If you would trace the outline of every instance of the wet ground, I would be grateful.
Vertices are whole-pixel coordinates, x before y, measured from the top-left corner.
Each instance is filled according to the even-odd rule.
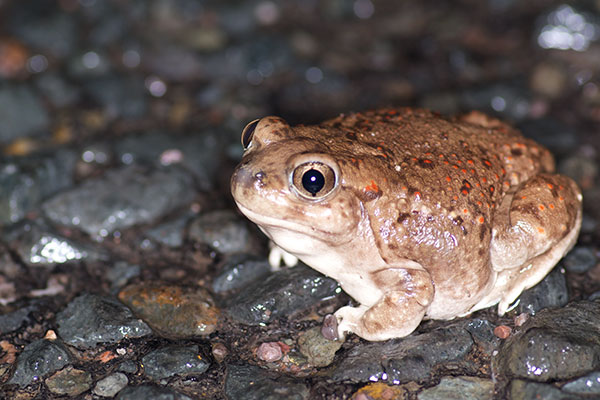
[[[484,1],[260,1],[72,0],[23,2],[0,0],[0,323],[0,399],[82,398],[87,399],[386,399],[583,399],[600,397],[600,281],[599,246],[600,190],[597,159],[600,146],[600,2],[488,0]],[[229,175],[243,152],[238,136],[247,122],[269,114],[280,115],[293,124],[317,122],[341,113],[387,106],[421,106],[449,114],[478,109],[507,120],[554,152],[560,171],[574,178],[584,191],[584,222],[577,246],[542,283],[523,294],[517,307],[500,319],[493,308],[453,321],[426,321],[408,338],[370,344],[351,334],[344,343],[325,341],[319,333],[322,317],[350,301],[335,282],[304,266],[272,272],[267,263],[268,244],[259,231],[236,212],[229,191]]]

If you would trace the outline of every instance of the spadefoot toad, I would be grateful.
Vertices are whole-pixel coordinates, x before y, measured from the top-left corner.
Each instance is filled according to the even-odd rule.
[[[448,119],[426,110],[405,108],[389,109],[343,115],[315,126],[290,126],[279,117],[266,117],[249,123],[241,134],[245,153],[231,180],[232,194],[241,212],[258,225],[275,244],[317,270],[335,279],[361,305],[341,307],[335,314],[339,337],[351,331],[367,340],[382,340],[409,335],[424,318],[451,319],[498,303],[498,313],[502,315],[524,290],[538,283],[575,243],[580,228],[582,196],[578,187],[570,178],[555,173],[553,157],[547,150],[504,123],[476,112]]]

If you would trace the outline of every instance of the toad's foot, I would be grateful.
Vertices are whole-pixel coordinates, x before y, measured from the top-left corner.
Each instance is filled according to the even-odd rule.
[[[276,271],[280,269],[282,262],[285,266],[290,267],[296,266],[298,262],[298,258],[292,254],[284,250],[270,241],[270,250],[268,258],[269,263],[271,267],[272,271]]]

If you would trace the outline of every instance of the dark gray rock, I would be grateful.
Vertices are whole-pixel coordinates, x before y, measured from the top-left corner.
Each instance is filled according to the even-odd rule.
[[[268,322],[282,316],[288,316],[311,307],[325,299],[331,298],[341,292],[339,285],[334,281],[303,265],[292,268],[285,268],[272,274],[268,278],[252,284],[236,295],[232,296],[227,299],[228,306],[227,311],[236,320],[249,325],[256,325]]]
[[[182,169],[173,167],[157,170],[150,170],[132,166],[107,172],[103,177],[86,181],[81,185],[57,195],[42,204],[43,213],[53,222],[67,227],[80,229],[97,239],[107,236],[113,231],[130,227],[137,224],[149,223],[178,208],[191,202],[195,195],[192,177]]]
[[[14,226],[9,236],[14,236],[18,235],[13,243],[16,252],[22,261],[29,266],[36,267],[51,267],[56,265],[74,261],[107,260],[108,255],[100,250],[84,243],[80,243],[65,237],[59,234],[52,228],[39,220],[34,222],[25,222]]]
[[[229,365],[227,369],[227,376],[225,382],[225,394],[229,400],[303,400],[309,398],[309,392],[308,387],[304,384],[276,374],[272,374],[258,367],[249,365]]]
[[[191,216],[189,212],[184,215],[178,216],[173,219],[163,223],[149,230],[144,234],[155,242],[156,242],[169,247],[176,248],[181,246],[184,242],[185,228]]]
[[[166,387],[150,385],[141,385],[139,386],[129,386],[119,392],[115,399],[118,400],[146,400],[150,399],[155,400],[193,400],[189,397]]]
[[[589,396],[590,395],[600,396],[600,372],[596,371],[567,383],[562,387],[562,391],[564,392],[577,394]]]
[[[158,380],[176,375],[182,376],[197,375],[201,374],[209,368],[210,364],[199,353],[199,349],[197,345],[187,346],[180,346],[174,345],[164,347],[153,351],[142,358],[145,374],[154,380]]]
[[[543,280],[533,287],[523,292],[519,298],[519,303],[517,307],[518,313],[528,313],[532,315],[545,308],[556,307],[561,307],[567,304],[568,300],[568,292],[564,270],[559,266],[551,271]]]
[[[146,91],[143,80],[139,77],[105,75],[88,81],[84,87],[85,92],[99,104],[104,110],[105,114],[112,118],[124,117],[125,118],[140,118],[147,112],[147,106]]]
[[[19,329],[24,323],[29,322],[31,313],[39,309],[39,303],[35,302],[35,303],[6,314],[0,315],[0,335],[15,331]]]
[[[73,105],[80,99],[80,93],[79,88],[68,83],[59,75],[51,73],[44,73],[39,76],[35,82],[42,95],[50,101],[54,107],[60,108]]]
[[[486,354],[490,355],[497,349],[501,342],[501,340],[493,333],[495,326],[487,320],[475,318],[471,320],[467,325],[465,329],[470,332],[474,341]]]
[[[437,400],[441,399],[448,400],[492,400],[494,397],[494,382],[490,379],[485,379],[467,376],[460,376],[458,377],[443,377],[438,385],[420,392],[417,396],[418,400]]]
[[[57,314],[58,333],[66,343],[79,348],[93,348],[99,343],[114,343],[126,338],[134,338],[146,336],[152,333],[151,329],[142,321],[134,317],[131,311],[116,299],[86,293],[76,298],[62,311]]]
[[[0,186],[2,190],[0,194],[0,224],[8,224],[16,222],[21,219],[29,212],[37,209],[41,202],[51,195],[72,185],[72,176],[76,159],[75,153],[65,150],[59,150],[50,155],[36,155],[21,157],[4,158],[0,162]]]
[[[219,210],[206,213],[198,216],[191,223],[189,229],[189,236],[192,240],[204,243],[223,254],[241,253],[250,251],[253,243],[251,237],[246,221],[232,211],[228,210]]]
[[[49,128],[50,120],[46,110],[39,99],[29,87],[22,85],[0,85],[0,122],[0,143],[4,143],[9,142],[17,138],[34,134],[40,133]]]
[[[72,357],[64,345],[59,341],[52,341],[44,339],[40,339],[27,345],[18,357],[14,374],[8,382],[10,384],[16,384],[22,387],[38,382],[45,376],[64,367],[72,362]]]
[[[498,355],[493,360],[493,369],[498,373],[540,382],[569,379],[575,378],[591,372],[600,367],[600,302],[581,301],[562,308],[541,310],[536,316],[531,318],[514,334],[506,340],[500,348]]]
[[[379,380],[386,380],[391,383],[396,384],[412,381],[422,381],[428,379],[434,366],[451,362],[460,362],[469,352],[473,345],[473,340],[463,321],[425,333],[382,342],[362,343],[354,347],[337,366],[330,370],[333,381],[369,382]]]
[[[268,260],[256,258],[245,254],[239,254],[231,257],[225,261],[220,270],[220,272],[213,281],[212,288],[215,293],[221,293],[241,288],[260,278],[265,277],[272,272]]]
[[[531,400],[535,399],[552,400],[574,400],[583,399],[583,398],[575,395],[561,392],[561,390],[552,385],[526,381],[517,379],[511,382],[510,387],[510,399],[515,400]]]
[[[574,248],[566,255],[561,264],[565,267],[567,271],[572,273],[581,274],[586,272],[595,266],[598,262],[598,258],[596,255],[595,250],[591,247],[578,246]]]

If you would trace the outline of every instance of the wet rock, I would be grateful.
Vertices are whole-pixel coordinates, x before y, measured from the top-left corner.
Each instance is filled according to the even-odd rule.
[[[51,392],[58,395],[76,396],[88,390],[91,386],[92,382],[92,378],[90,373],[82,370],[76,369],[70,366],[69,366],[64,369],[47,378],[45,382]]]
[[[93,393],[98,396],[105,397],[113,397],[120,391],[128,385],[128,379],[126,375],[120,372],[116,372],[98,381],[93,389]]]
[[[600,372],[596,371],[575,380],[567,383],[562,387],[562,391],[564,392],[589,396],[593,395],[600,396]]]
[[[72,300],[65,309],[57,314],[58,332],[61,338],[67,343],[78,348],[93,348],[99,343],[114,343],[126,338],[134,338],[146,336],[152,333],[149,327],[142,321],[135,318],[130,310],[115,299],[107,297],[86,293]]]
[[[41,93],[51,102],[54,107],[60,108],[73,105],[80,99],[80,92],[78,88],[70,84],[59,75],[51,73],[46,73],[40,75],[35,82]]]
[[[66,365],[72,363],[72,357],[64,345],[58,341],[52,341],[44,339],[40,339],[25,346],[23,352],[18,356],[16,368],[13,377],[7,382],[10,384],[16,384],[22,387],[38,382],[44,376],[62,368]]]
[[[142,358],[145,374],[154,380],[158,380],[176,375],[182,376],[197,375],[201,374],[209,368],[210,364],[199,353],[199,349],[197,345],[187,346],[167,346],[153,351]]]
[[[118,395],[114,398],[117,400],[145,400],[149,399],[158,400],[193,400],[189,397],[167,387],[150,385],[139,385],[141,386],[127,387],[118,393]]]
[[[82,185],[59,194],[44,203],[42,209],[47,218],[57,224],[82,230],[97,239],[105,237],[115,230],[127,228],[137,224],[152,222],[175,209],[191,202],[195,194],[191,176],[181,169],[172,167],[158,170],[150,170],[132,166],[110,171],[100,178],[87,180]]]
[[[527,119],[520,122],[517,126],[525,136],[532,139],[545,146],[555,155],[565,155],[575,150],[579,142],[573,128],[558,120],[551,117],[542,117],[544,118]]]
[[[39,303],[35,302],[35,303],[12,312],[0,315],[0,334],[4,334],[18,330],[22,325],[30,320],[29,315],[33,312],[39,310]]]
[[[179,163],[193,173],[200,188],[204,190],[210,189],[214,183],[215,174],[218,169],[222,146],[216,135],[211,132],[204,131],[196,134],[183,137],[159,132],[151,132],[136,136],[128,136],[117,143],[116,148],[117,157],[123,164],[140,163],[148,163],[162,166],[170,162]],[[180,159],[176,162],[166,160],[164,156],[167,151],[179,151]]]
[[[274,362],[280,360],[283,356],[283,351],[281,346],[279,342],[265,342],[260,345],[256,351],[257,358],[263,361],[270,362]]]
[[[507,374],[520,378],[541,382],[565,379],[571,379],[592,372],[600,366],[600,302],[582,301],[570,304],[563,308],[542,310],[528,321],[500,347],[499,353],[493,361],[493,368],[498,373]]]
[[[450,400],[483,400],[487,399],[492,400],[494,397],[494,385],[493,380],[467,376],[461,376],[457,377],[443,377],[437,386],[424,390],[417,396],[418,400],[435,400],[439,399]]]
[[[138,370],[138,366],[136,362],[129,360],[127,360],[119,364],[118,371],[120,371],[125,373],[136,374]]]
[[[50,122],[49,115],[39,99],[29,87],[22,85],[0,85],[0,122],[0,143],[5,143],[20,137],[40,133],[48,129]]]
[[[184,241],[185,232],[185,228],[192,215],[191,213],[185,213],[184,215],[178,216],[149,230],[144,234],[155,242],[168,247],[175,248],[182,246]]]
[[[258,367],[247,365],[229,365],[227,369],[227,376],[225,380],[225,393],[228,399],[233,400],[261,400],[265,399],[274,400],[303,400],[309,398],[309,391],[307,386],[301,383],[285,377],[272,374]]]
[[[141,318],[152,327],[156,333],[169,338],[188,338],[208,335],[216,330],[219,312],[209,294],[204,290],[197,288],[188,288],[177,286],[153,286],[133,285],[126,288],[119,293],[119,299],[128,306]]]
[[[35,210],[44,199],[53,194],[72,185],[72,176],[75,164],[75,153],[65,150],[59,150],[51,155],[35,155],[22,157],[4,158],[0,163],[0,185],[3,189],[0,193],[0,224],[7,224],[16,222],[21,219],[29,212]]]
[[[411,381],[423,381],[430,377],[431,370],[434,366],[451,362],[460,362],[473,346],[473,340],[463,323],[458,323],[426,333],[383,342],[361,343],[350,350],[343,360],[330,371],[332,379],[336,381],[367,382],[378,380],[385,380],[394,384],[405,383]]]
[[[252,245],[251,236],[246,223],[242,218],[232,211],[228,210],[219,210],[200,215],[191,222],[189,229],[189,236],[192,240],[206,244],[222,254],[226,254],[241,253],[251,251]]]
[[[106,274],[107,279],[111,282],[111,289],[115,290],[123,287],[132,278],[136,277],[140,275],[141,269],[139,265],[132,265],[126,262],[121,261],[116,263],[110,268],[109,268]]]
[[[598,258],[595,253],[594,249],[590,247],[577,246],[570,251],[565,257],[562,261],[561,265],[563,265],[568,272],[579,274],[585,273],[595,266],[598,262]]]
[[[533,287],[523,292],[519,298],[519,303],[517,307],[518,313],[528,312],[532,315],[544,308],[555,307],[560,307],[566,305],[568,301],[568,292],[564,270],[559,266],[551,271],[543,280]]]
[[[311,307],[328,298],[335,296],[341,292],[337,282],[332,279],[328,278],[305,266],[300,265],[293,268],[283,269],[272,274],[264,280],[252,284],[244,289],[239,293],[227,299],[229,314],[236,320],[249,325],[256,325],[268,322],[281,316],[288,316]]]
[[[517,379],[512,381],[510,385],[510,398],[513,400],[529,400],[533,399],[556,400],[577,400],[581,398],[572,394],[568,394],[561,392],[561,390],[552,385],[526,381]]]
[[[498,347],[501,341],[494,333],[495,326],[486,319],[472,319],[465,328],[471,335],[474,341],[487,355],[491,355]]]
[[[321,333],[321,327],[314,327],[305,332],[302,333],[298,340],[299,351],[305,356],[310,364],[320,368],[332,364],[336,352],[343,346],[341,341],[326,339]]]
[[[257,258],[244,254],[238,254],[227,259],[220,269],[220,273],[214,279],[212,285],[212,290],[216,293],[222,293],[241,288],[258,279],[265,277],[272,272],[268,260]]]
[[[404,386],[396,385],[391,385],[381,382],[375,382],[361,387],[351,398],[351,400],[403,400],[409,398],[409,391]]]
[[[500,115],[505,119],[513,121],[519,121],[527,117],[530,111],[531,96],[529,92],[522,90],[527,85],[517,82],[504,82],[478,88],[472,88],[462,92],[461,99],[462,108],[467,110],[476,109],[485,110],[489,113],[495,113]]]
[[[143,80],[139,77],[103,76],[96,79],[89,80],[85,86],[85,91],[103,108],[105,115],[114,118],[122,117],[127,118],[140,118],[146,113],[147,109],[146,91]]]
[[[40,221],[35,222],[25,222],[14,226],[9,237],[16,235],[14,246],[17,253],[22,261],[29,266],[34,267],[50,267],[60,264],[75,261],[107,260],[109,255],[91,246],[77,242],[61,235],[47,225]]]

